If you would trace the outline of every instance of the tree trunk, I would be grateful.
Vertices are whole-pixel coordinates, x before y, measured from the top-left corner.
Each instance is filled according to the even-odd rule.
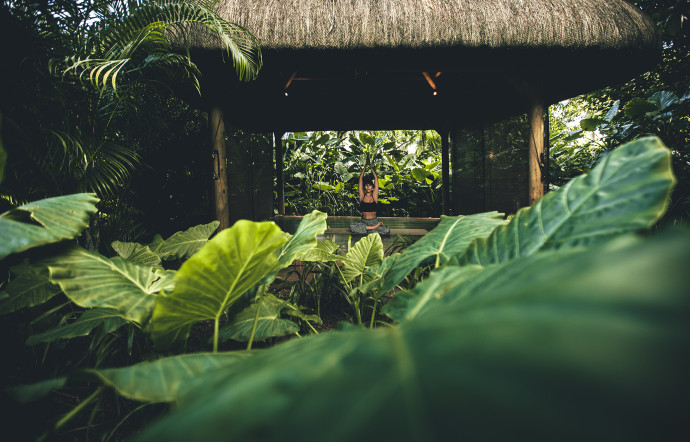
[[[544,195],[544,183],[542,177],[542,159],[544,156],[544,107],[542,98],[536,94],[531,97],[528,115],[528,122],[530,127],[528,145],[529,152],[528,156],[529,166],[529,204],[532,205]]]
[[[278,215],[285,215],[284,181],[283,168],[284,170],[283,157],[283,151],[282,138],[283,132],[274,132],[275,162],[276,184],[277,190]]]
[[[215,208],[216,218],[220,223],[218,231],[230,227],[230,215],[228,201],[227,159],[227,154],[225,138],[225,130],[222,109],[218,106],[213,106],[209,114],[209,119],[212,147],[214,190]]]
[[[449,131],[443,130],[439,132],[441,137],[442,147],[442,212],[445,216],[450,214],[449,172]]]

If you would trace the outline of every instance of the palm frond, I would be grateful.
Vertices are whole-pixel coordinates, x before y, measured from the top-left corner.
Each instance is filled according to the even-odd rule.
[[[197,85],[200,74],[188,51],[183,54],[177,53],[172,43],[187,42],[186,32],[195,27],[202,26],[220,39],[235,67],[240,81],[247,81],[255,79],[262,64],[261,53],[257,38],[242,27],[224,20],[215,12],[214,1],[164,1],[131,2],[128,15],[120,20],[103,20],[93,25],[88,43],[83,53],[58,61],[54,60],[51,64],[52,71],[63,75],[73,75],[81,80],[88,80],[102,91],[110,87],[116,91],[122,77],[142,78],[146,70],[160,69],[172,76],[182,73]]]

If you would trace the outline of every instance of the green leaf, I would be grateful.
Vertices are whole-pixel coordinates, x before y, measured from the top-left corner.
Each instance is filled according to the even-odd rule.
[[[40,399],[46,396],[52,391],[63,387],[67,382],[67,377],[61,377],[61,378],[46,380],[34,384],[14,386],[7,389],[8,395],[18,402],[24,404]]]
[[[220,224],[218,220],[210,223],[193,227],[181,232],[177,232],[161,243],[157,245],[155,252],[164,260],[186,259],[190,257],[208,242],[209,238]]]
[[[155,267],[161,266],[161,258],[147,246],[136,243],[130,243],[126,242],[114,241],[111,245],[115,252],[124,259],[139,264]]]
[[[487,238],[475,240],[463,255],[459,255],[452,261],[462,264],[470,263],[484,265],[503,262],[521,256],[528,256],[542,250],[555,249],[593,244],[607,240],[622,234],[648,229],[662,216],[675,181],[671,168],[670,152],[658,138],[648,137],[628,143],[610,152],[590,173],[573,179],[556,191],[548,193],[533,206],[520,209],[508,225],[499,227]]]
[[[60,327],[35,335],[30,336],[25,345],[33,345],[43,342],[52,342],[59,339],[66,339],[88,335],[97,327],[103,325],[105,333],[109,333],[114,331],[128,322],[122,317],[118,311],[111,309],[96,308],[85,312],[75,321],[65,326]]]
[[[157,291],[154,282],[160,277],[151,267],[133,263],[118,257],[109,259],[99,254],[91,252],[75,246],[53,259],[49,265],[51,280],[59,285],[68,297],[78,305],[86,308],[97,307],[116,309],[123,318],[143,324],[150,315],[155,303]]]
[[[302,261],[308,261],[331,262],[342,258],[341,256],[333,254],[339,249],[339,245],[335,242],[330,240],[321,240],[313,247],[298,254],[295,259]]]
[[[399,258],[382,274],[380,278],[361,288],[366,293],[377,289],[381,295],[391,290],[397,285],[411,272],[421,264],[430,261],[435,261],[437,266],[444,264],[454,256],[463,253],[474,240],[488,236],[499,227],[504,225],[508,222],[503,219],[503,215],[497,212],[487,212],[473,215],[449,217],[442,215],[440,223],[431,231],[401,253]]]
[[[287,427],[303,441],[392,440],[444,440],[462,435],[465,440],[535,440],[669,440],[686,430],[687,387],[690,299],[687,295],[690,278],[686,263],[690,260],[690,239],[686,234],[610,252],[594,250],[564,259],[540,262],[516,282],[504,285],[490,296],[474,296],[454,305],[441,305],[421,317],[397,327],[333,332],[290,341],[260,353],[232,369],[201,377],[180,401],[180,408],[148,429],[137,441],[165,441],[281,440]]]
[[[448,266],[437,269],[425,280],[416,285],[413,290],[399,293],[387,304],[382,308],[382,312],[398,322],[413,320],[429,307],[434,305],[442,299],[449,290],[455,289],[480,272],[485,268],[471,265],[463,267]]]
[[[270,294],[266,293],[261,297],[261,306],[257,321],[256,332],[255,330],[254,341],[262,341],[269,338],[290,335],[299,332],[299,326],[291,321],[280,317],[281,311],[286,307],[287,301],[278,298]],[[232,318],[228,326],[221,330],[219,334],[221,342],[231,339],[241,342],[248,342],[250,338],[257,313],[258,302],[255,302],[240,312]]]
[[[243,294],[260,281],[277,266],[278,260],[275,253],[285,242],[282,231],[272,222],[255,223],[247,220],[239,220],[231,227],[222,231],[182,265],[175,276],[175,288],[170,295],[159,297],[150,324],[152,336],[157,343],[164,347],[187,335],[190,326],[198,321],[209,320],[218,321],[222,314]]]
[[[11,210],[0,215],[0,260],[12,253],[21,252],[34,247],[74,238],[80,234],[89,224],[90,215],[97,211],[95,204],[100,200],[92,194],[84,193],[46,199],[26,204]]]
[[[86,370],[88,374],[92,375],[105,385],[112,387],[121,395],[129,399],[148,402],[175,402],[181,388],[202,374],[207,374],[216,370],[226,370],[252,356],[251,352],[237,351],[239,352],[215,353],[199,353],[182,355],[160,359],[156,361],[139,363],[128,367],[112,369]]]
[[[411,176],[416,180],[420,182],[425,182],[429,173],[428,171],[422,168],[414,168],[411,172]]]
[[[598,118],[587,118],[580,121],[580,126],[583,130],[588,131],[596,131],[599,126],[610,123],[606,119]]]
[[[633,119],[638,118],[643,116],[649,112],[653,112],[659,110],[658,105],[647,100],[637,97],[633,97],[624,107],[624,113],[626,117]]]
[[[323,234],[327,226],[326,224],[327,214],[316,210],[303,217],[294,235],[290,236],[284,245],[279,250],[277,254],[279,267],[283,268],[289,265],[295,260],[297,256],[308,252],[320,243],[316,238],[317,235]]]
[[[658,111],[663,111],[672,105],[676,104],[680,101],[677,95],[672,92],[668,91],[658,91],[651,96],[648,101],[656,106]]]
[[[2,293],[8,295],[0,299],[0,314],[7,314],[28,307],[32,307],[44,303],[62,291],[60,287],[50,281],[48,269],[45,265],[23,263],[16,266],[11,267],[10,270],[15,277],[8,282],[5,289]]]
[[[341,260],[343,264],[342,272],[344,280],[348,283],[357,277],[362,275],[367,268],[375,266],[379,264],[383,258],[383,247],[381,237],[377,232],[366,236],[359,240],[347,253]]]

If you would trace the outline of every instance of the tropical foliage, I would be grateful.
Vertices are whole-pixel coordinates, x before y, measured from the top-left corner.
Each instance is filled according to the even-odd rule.
[[[82,411],[112,388],[123,400],[175,404],[175,411],[142,434],[139,440],[204,438],[223,441],[229,436],[251,440],[282,435],[288,422],[305,439],[365,437],[369,435],[442,439],[462,428],[470,435],[548,434],[591,438],[612,425],[621,436],[657,434],[659,421],[665,422],[664,431],[675,431],[684,422],[677,405],[685,397],[682,389],[664,387],[682,384],[687,362],[682,349],[687,345],[687,274],[682,264],[689,257],[690,241],[687,231],[669,232],[649,238],[642,236],[662,217],[674,184],[670,152],[657,138],[644,138],[617,148],[590,172],[519,212],[508,223],[495,213],[444,218],[437,228],[410,247],[384,258],[379,235],[364,237],[341,256],[331,243],[315,241],[326,228],[326,215],[316,211],[305,218],[294,236],[284,233],[271,222],[240,222],[209,240],[215,225],[201,226],[149,244],[119,244],[118,250],[146,252],[107,258],[57,239],[56,246],[39,242],[10,253],[3,261],[17,262],[3,296],[3,313],[65,317],[58,327],[31,334],[26,345],[37,346],[66,341],[70,345],[91,335],[93,353],[120,346],[106,337],[127,334],[146,351],[133,352],[147,361],[138,363],[131,359],[120,368],[104,368],[102,363],[77,366],[41,383],[12,389],[13,396],[22,401],[36,400],[53,390],[70,391],[89,382],[94,393],[46,431],[60,435]],[[331,280],[349,306],[356,329],[318,333],[320,318],[293,301],[294,288],[286,295],[284,270],[297,260],[313,260],[334,270]],[[227,339],[246,343],[300,333],[313,335],[289,341],[259,352],[218,351]],[[214,352],[173,355],[159,359],[167,350],[194,340]],[[581,414],[576,430],[558,421],[577,410]],[[421,264],[432,266],[419,281],[404,280]],[[70,210],[77,218],[94,211],[93,201]],[[26,273],[43,274],[40,286],[26,287]],[[503,424],[488,430],[478,422],[497,419]],[[184,261],[179,270],[165,269],[171,258]],[[390,424],[384,431],[373,416],[386,416]],[[30,219],[13,217],[11,221],[30,225]],[[83,202],[86,194],[64,198]],[[57,295],[68,301],[51,306]],[[333,430],[334,421],[349,424]],[[49,221],[36,228],[49,230]],[[552,417],[544,427],[544,413]],[[365,373],[375,378],[363,383]]]

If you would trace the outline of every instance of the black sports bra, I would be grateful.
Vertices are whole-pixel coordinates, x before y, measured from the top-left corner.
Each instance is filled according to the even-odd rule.
[[[362,199],[360,202],[360,211],[363,212],[376,212],[377,210],[378,202],[374,201],[370,202],[364,202]]]

